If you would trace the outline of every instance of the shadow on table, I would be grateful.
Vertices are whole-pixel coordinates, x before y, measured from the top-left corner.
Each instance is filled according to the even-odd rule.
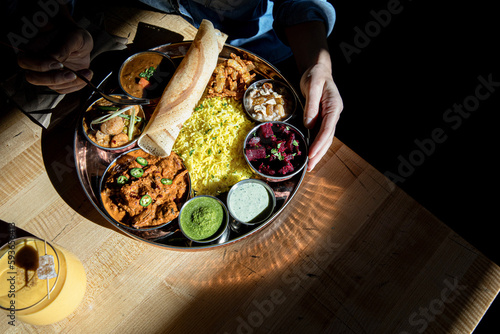
[[[496,287],[488,285],[498,270],[496,266],[399,189],[386,194],[371,210],[366,211],[360,204],[368,204],[374,192],[350,191],[350,187],[364,187],[357,178],[337,185],[326,177],[317,176],[306,181],[294,200],[294,208],[285,210],[277,220],[261,233],[226,248],[220,261],[216,255],[213,261],[193,261],[194,268],[180,268],[179,270],[195,272],[190,280],[175,281],[175,291],[190,291],[204,287],[198,295],[190,295],[190,303],[175,316],[164,323],[163,332],[174,333],[188,332],[239,333],[281,332],[286,333],[414,333],[429,330],[442,333],[470,329],[485,310],[481,299],[491,297]],[[214,277],[205,278],[201,273],[214,271],[213,265],[220,269]],[[221,321],[220,314],[224,314],[225,321]],[[169,286],[169,277],[164,281]]]
[[[81,113],[92,91],[87,87],[82,90],[68,95],[54,110],[50,126],[42,131],[41,144],[42,155],[45,167],[50,180],[56,191],[69,206],[85,218],[101,226],[118,231],[115,227],[110,224],[95,208],[85,193],[79,179],[75,164],[74,143],[76,131],[80,121]],[[93,83],[98,84],[111,72],[117,70],[121,63],[128,55],[128,50],[104,52],[92,61],[91,68],[94,72]]]
[[[103,227],[112,228],[112,225],[108,223],[104,217],[95,209],[83,190],[75,167],[74,152],[74,144],[75,132],[79,118],[80,106],[84,101],[76,95],[67,100],[65,107],[66,114],[55,115],[57,119],[53,123],[48,129],[42,131],[41,148],[43,160],[47,174],[54,188],[64,201],[74,210],[87,219]]]
[[[16,226],[14,223],[6,222],[0,219],[0,247],[7,243],[11,240],[17,238],[25,237],[29,236],[33,236],[32,234]]]

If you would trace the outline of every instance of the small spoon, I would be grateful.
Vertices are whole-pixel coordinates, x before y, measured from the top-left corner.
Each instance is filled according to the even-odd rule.
[[[83,81],[95,91],[99,93],[102,97],[111,102],[116,104],[131,105],[142,105],[151,103],[149,99],[133,98],[122,97],[116,96],[111,96],[105,93],[99,88],[93,84],[84,76],[77,71],[65,66],[62,68],[70,71]]]
[[[115,96],[111,96],[105,93],[99,88],[93,84],[84,76],[78,72],[70,68],[63,65],[62,68],[70,71],[83,81],[95,91],[99,93],[102,97],[111,102],[116,104],[131,105],[142,105],[151,103],[149,99],[131,98],[123,98]],[[5,46],[3,47],[8,47],[19,52],[26,53],[26,51],[6,43],[0,41],[0,45]]]

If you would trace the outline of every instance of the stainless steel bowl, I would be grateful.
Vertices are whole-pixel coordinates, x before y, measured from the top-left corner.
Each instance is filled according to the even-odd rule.
[[[94,106],[98,101],[105,101],[105,98],[99,98],[90,104],[85,110],[81,119],[81,125],[82,131],[85,137],[91,144],[100,149],[108,151],[113,151],[117,153],[125,152],[133,147],[136,143],[139,136],[137,136],[131,141],[123,145],[116,147],[108,147],[102,146],[92,140],[89,136],[89,132],[96,132],[91,129],[90,123],[92,120],[87,117],[89,112]],[[141,125],[141,132],[143,131],[145,126],[147,122],[146,116],[143,107],[140,105],[136,105],[139,110],[137,116],[141,117],[144,120]],[[128,106],[122,105],[116,107],[124,108]],[[115,95],[123,96],[125,95],[119,94],[112,94]]]
[[[232,186],[228,193],[227,198],[227,206],[230,214],[233,219],[237,222],[242,224],[251,225],[256,225],[261,223],[267,220],[272,214],[276,206],[276,197],[271,187],[265,182],[261,180],[257,179],[246,179],[239,182]],[[235,209],[232,203],[232,199],[235,193],[242,187],[251,183],[257,184],[264,187],[268,194],[270,203],[263,211],[259,213],[249,221],[245,220],[241,220],[235,213]]]
[[[181,209],[179,213],[179,226],[181,231],[185,237],[195,243],[203,244],[214,243],[218,243],[219,239],[223,238],[226,234],[228,230],[229,220],[229,216],[228,209],[222,201],[216,197],[207,195],[200,195],[192,198],[186,202],[184,204]],[[184,230],[183,227],[182,214],[186,207],[190,205],[201,198],[209,198],[215,201],[220,204],[223,210],[223,214],[224,214],[222,223],[218,230],[211,236],[205,239],[199,240],[191,238]]]
[[[130,153],[142,149],[138,148],[135,148],[122,153],[117,157],[108,165],[103,174],[100,180],[99,185],[99,193],[97,194],[99,198],[100,204],[108,219],[110,221],[115,225],[119,227],[134,231],[150,231],[158,229],[170,224],[176,220],[177,218],[169,222],[159,225],[149,227],[137,228],[128,225],[118,221],[111,216],[107,211],[105,207],[103,202],[102,195],[103,188],[108,177],[110,169],[115,167],[119,160],[126,155]],[[183,201],[188,201],[192,194],[191,179],[188,171],[187,178],[188,190],[184,197]],[[179,214],[180,216],[180,209]]]
[[[118,82],[121,89],[129,96],[137,98],[146,98],[152,100],[156,100],[160,98],[166,86],[176,70],[176,66],[170,57],[165,53],[153,50],[148,50],[133,54],[124,61],[119,70],[118,75]],[[151,85],[141,90],[141,94],[139,94],[130,87],[138,83],[135,81],[139,79],[137,75],[131,75],[136,72],[131,72],[132,65],[133,66],[141,65],[145,70],[148,65],[153,65],[153,63],[138,63],[151,56],[155,57],[154,64],[155,70],[152,76],[153,79]]]
[[[281,81],[270,79],[265,79],[254,82],[246,89],[243,99],[243,104],[245,111],[250,118],[254,121],[259,123],[271,121],[278,121],[285,122],[291,119],[295,114],[297,107],[297,101],[295,96],[292,91],[288,85]],[[272,119],[260,119],[255,116],[254,107],[251,101],[252,94],[260,89],[264,83],[270,83],[273,87],[273,91],[283,96],[283,98],[285,101],[285,116],[280,118]]]
[[[291,179],[294,176],[300,173],[307,166],[308,160],[308,148],[307,143],[303,134],[294,126],[290,124],[283,122],[273,121],[275,122],[268,122],[262,123],[253,128],[247,135],[243,147],[243,153],[245,160],[252,171],[264,179],[271,182],[280,182]],[[267,174],[260,171],[258,167],[255,162],[253,164],[248,158],[246,152],[249,147],[249,141],[257,132],[264,124],[281,125],[288,127],[294,132],[299,145],[302,149],[300,158],[293,163],[294,167],[294,171],[288,174],[282,175],[280,176]]]

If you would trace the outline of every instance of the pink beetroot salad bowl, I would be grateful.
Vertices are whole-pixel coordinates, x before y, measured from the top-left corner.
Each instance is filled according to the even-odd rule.
[[[304,136],[299,129],[292,125],[285,122],[275,121],[271,121],[259,124],[255,127],[247,134],[243,147],[243,154],[248,165],[255,174],[268,181],[273,182],[281,182],[289,179],[301,172],[306,166],[308,162],[308,150],[307,143]]]

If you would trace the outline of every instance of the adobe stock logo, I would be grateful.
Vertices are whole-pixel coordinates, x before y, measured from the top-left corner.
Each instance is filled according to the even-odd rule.
[[[232,332],[238,334],[255,334],[262,331],[258,329],[265,324],[265,320],[274,314],[279,312],[280,305],[286,304],[287,301],[293,294],[289,292],[296,291],[322,273],[324,266],[328,264],[332,256],[341,245],[333,240],[331,236],[327,236],[322,242],[318,242],[310,257],[304,259],[292,268],[284,270],[280,275],[281,288],[277,288],[271,291],[268,295],[261,299],[254,299],[244,313],[239,315],[235,318],[236,328]],[[230,334],[227,331],[223,334]]]
[[[59,182],[62,183],[64,182],[64,174],[70,174],[75,172],[75,168],[76,166],[74,160],[74,153],[73,149],[70,145],[66,145],[65,148],[66,153],[65,157],[64,162],[58,161],[53,161],[51,164],[52,169]]]
[[[456,277],[452,280],[446,279],[443,281],[444,287],[440,292],[439,297],[432,299],[425,307],[419,307],[418,312],[416,311],[410,314],[408,321],[412,328],[412,332],[403,331],[398,334],[410,334],[414,332],[413,329],[418,333],[423,333],[427,328],[431,322],[435,321],[436,317],[444,312],[445,308],[456,300],[457,297],[461,295],[462,291],[466,290],[468,286],[461,285]]]
[[[61,6],[66,4],[71,0],[39,0],[37,3],[39,10],[35,11],[30,20],[28,17],[24,16],[20,18],[22,25],[18,33],[12,31],[7,34],[7,38],[16,51],[20,49],[20,46],[28,44],[30,40],[37,36],[41,29],[47,26],[50,22],[61,10]]]
[[[378,11],[372,10],[371,9],[370,14],[373,19],[367,22],[362,29],[356,25],[354,29],[355,34],[353,38],[353,43],[341,42],[339,46],[348,64],[351,63],[353,56],[361,53],[362,50],[369,46],[373,38],[377,37],[382,31],[382,29],[388,27],[392,20],[393,16],[401,13],[404,8],[399,0],[389,0],[387,4],[386,9],[382,9]]]
[[[424,164],[427,159],[434,154],[438,146],[446,141],[450,133],[459,129],[462,125],[474,112],[478,110],[482,102],[486,100],[492,96],[500,86],[500,81],[494,81],[492,72],[486,76],[481,75],[477,77],[478,83],[475,88],[473,93],[465,97],[461,103],[454,103],[451,108],[446,109],[443,113],[442,118],[444,126],[435,127],[430,133],[428,137],[414,140],[415,148],[407,154],[398,156],[398,166],[395,171],[387,171],[383,174],[395,184],[402,183],[416,171],[416,168]]]

